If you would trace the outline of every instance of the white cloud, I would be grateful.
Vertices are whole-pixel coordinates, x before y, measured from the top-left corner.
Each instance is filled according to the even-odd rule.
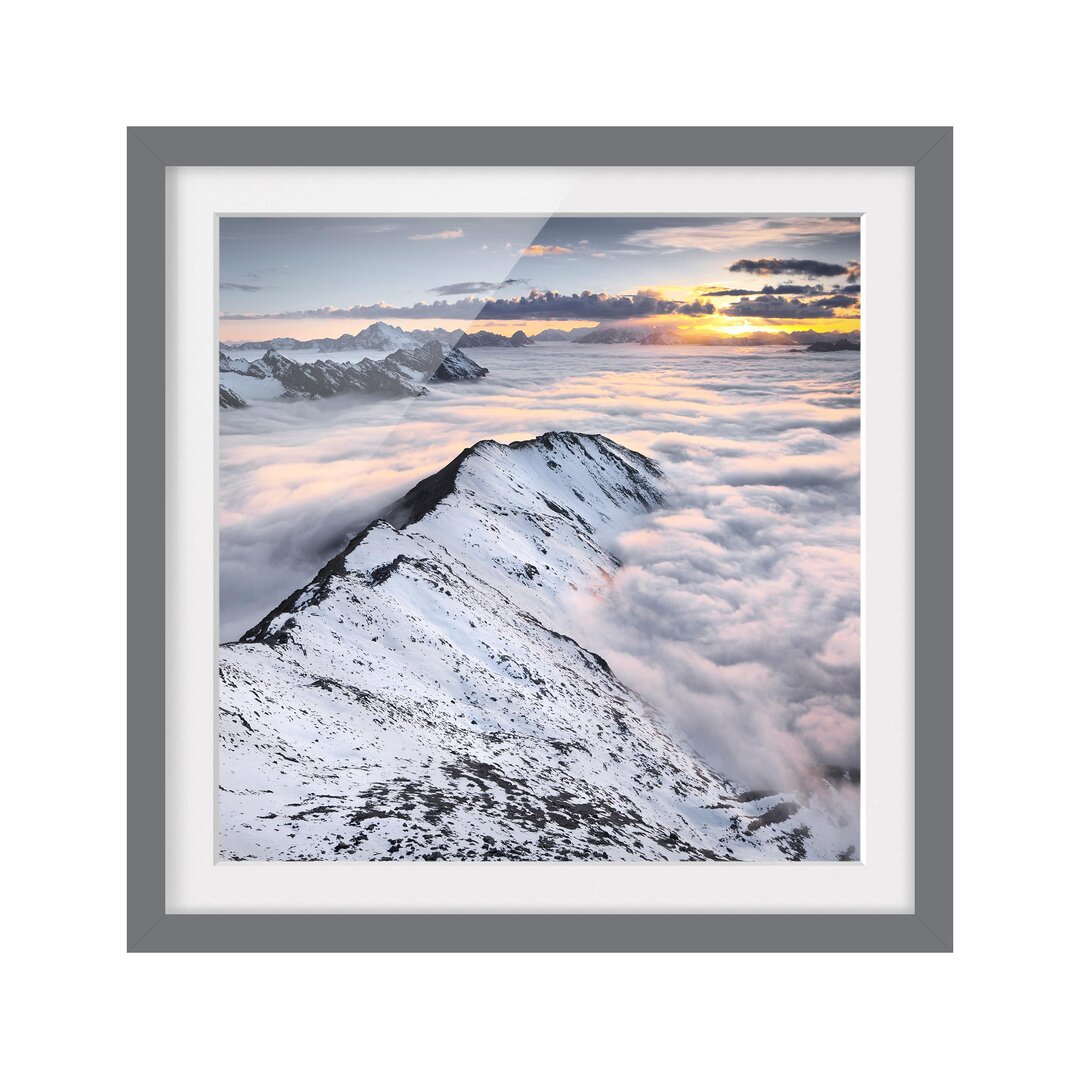
[[[465,234],[463,230],[459,228],[455,228],[438,232],[425,234],[415,234],[408,237],[409,240],[418,241],[441,240],[449,240],[462,238]]]
[[[549,255],[554,255],[569,254],[572,250],[564,246],[554,245],[547,245],[533,244],[519,250],[520,255],[526,257],[537,257]]]
[[[798,247],[821,243],[840,237],[857,237],[859,233],[858,218],[800,217],[739,218],[723,219],[705,225],[693,224],[640,229],[624,238],[624,243],[631,246],[666,249],[693,250],[726,253],[750,248],[775,249],[791,246]]]

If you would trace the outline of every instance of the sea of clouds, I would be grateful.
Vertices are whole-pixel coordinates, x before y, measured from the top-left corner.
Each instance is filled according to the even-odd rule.
[[[782,349],[650,348],[636,345],[585,348],[562,344],[476,352],[491,374],[482,382],[432,385],[428,397],[380,403],[359,398],[264,404],[222,414],[220,445],[220,635],[233,640],[311,575],[392,500],[481,438],[524,439],[552,429],[600,433],[654,458],[666,473],[670,495],[663,509],[606,541],[624,564],[603,594],[581,598],[567,614],[581,643],[604,656],[621,679],[652,702],[719,771],[749,786],[791,788],[826,767],[858,768],[860,738],[860,390],[858,353],[820,356]]]

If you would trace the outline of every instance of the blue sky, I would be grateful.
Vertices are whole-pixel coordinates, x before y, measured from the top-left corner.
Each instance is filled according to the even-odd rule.
[[[380,318],[408,327],[464,327],[473,322],[492,328],[592,325],[609,321],[671,321],[712,329],[809,327],[852,329],[858,326],[859,219],[801,216],[743,217],[557,217],[227,217],[220,220],[220,309],[222,338],[285,335],[312,337],[353,332]]]

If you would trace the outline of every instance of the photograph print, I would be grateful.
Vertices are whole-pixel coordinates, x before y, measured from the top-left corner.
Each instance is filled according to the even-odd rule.
[[[217,856],[224,860],[723,862],[860,860],[860,224],[858,216],[568,216],[220,217],[218,257],[219,313]]]

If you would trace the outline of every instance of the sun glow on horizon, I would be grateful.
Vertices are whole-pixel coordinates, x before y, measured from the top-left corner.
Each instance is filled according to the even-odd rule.
[[[689,318],[684,314],[663,314],[647,318],[600,321],[594,318],[490,320],[456,320],[452,318],[413,319],[385,317],[380,320],[407,330],[441,328],[447,330],[462,330],[469,333],[485,330],[509,336],[519,330],[531,336],[549,328],[569,330],[610,325],[645,331],[664,327],[688,335],[738,337],[753,333],[791,333],[808,331],[850,333],[861,328],[858,314],[835,318],[800,320],[770,319],[728,315],[722,310],[712,314]],[[352,319],[332,318],[302,319],[236,319],[222,313],[219,317],[219,340],[224,343],[289,337],[301,340],[325,337],[336,338],[346,333],[355,334],[379,319],[373,317]]]
[[[736,336],[751,332],[755,329],[748,319],[744,319],[738,323],[721,325],[715,328],[721,333],[733,336]]]

